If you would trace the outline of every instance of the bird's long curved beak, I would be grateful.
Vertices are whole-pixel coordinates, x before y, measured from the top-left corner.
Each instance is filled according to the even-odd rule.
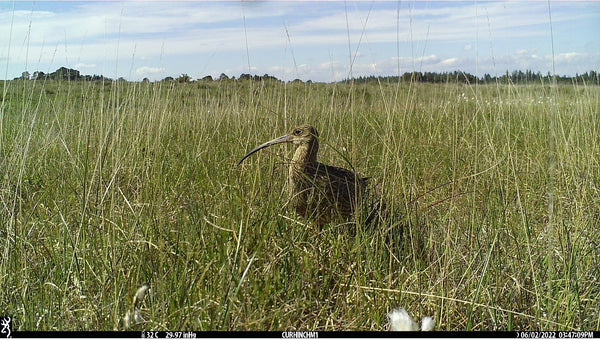
[[[247,158],[260,150],[268,147],[272,145],[283,143],[291,142],[291,136],[289,135],[286,135],[279,137],[260,145],[249,152],[237,163],[238,166]]]

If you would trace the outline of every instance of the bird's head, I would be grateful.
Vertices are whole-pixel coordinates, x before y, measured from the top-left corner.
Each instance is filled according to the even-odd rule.
[[[289,140],[288,142],[292,142],[293,144],[298,145],[306,143],[309,143],[318,138],[318,133],[316,129],[310,125],[306,124],[294,128],[291,132],[287,135]]]
[[[301,125],[292,129],[290,133],[267,142],[260,145],[249,152],[239,161],[237,165],[241,164],[248,157],[262,149],[266,148],[272,145],[284,143],[292,143],[298,145],[313,143],[317,141],[318,137],[318,133],[316,129],[312,126],[308,124],[304,124],[306,125]]]

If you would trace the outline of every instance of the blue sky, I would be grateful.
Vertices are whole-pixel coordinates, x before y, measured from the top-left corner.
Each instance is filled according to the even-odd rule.
[[[237,77],[242,73],[269,74],[284,80],[338,81],[351,76],[378,75],[395,75],[414,70],[438,72],[460,70],[481,76],[485,73],[500,75],[506,71],[529,69],[546,73],[555,69],[558,74],[572,75],[600,68],[600,2],[592,1],[373,1],[137,1],[0,1],[0,79],[12,79],[25,70],[51,72],[62,66],[76,68],[84,74],[102,74],[112,78],[123,77],[129,80],[140,80],[145,77],[155,80],[185,73],[196,79],[209,75],[217,77],[222,73]]]

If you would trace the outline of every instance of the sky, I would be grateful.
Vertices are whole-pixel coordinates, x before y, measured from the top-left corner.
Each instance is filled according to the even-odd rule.
[[[600,1],[407,1],[147,1],[139,0],[107,1],[0,1],[0,79],[12,79],[27,71],[52,72],[62,66],[77,69],[83,74],[100,74],[112,78],[160,80],[168,76],[176,77],[184,73],[196,80],[209,75],[217,79],[223,72],[230,77],[246,73],[261,75],[268,74],[287,81],[296,79],[328,82],[369,75],[388,76],[413,71],[429,72],[464,71],[481,77],[485,74],[498,75],[515,70],[572,75],[592,70],[600,71]]]

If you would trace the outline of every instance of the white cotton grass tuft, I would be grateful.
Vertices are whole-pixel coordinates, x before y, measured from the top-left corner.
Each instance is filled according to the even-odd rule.
[[[398,308],[389,313],[388,316],[390,324],[390,331],[419,331],[419,326],[408,313],[404,308]],[[432,317],[427,316],[422,319],[421,324],[421,331],[432,331],[434,327],[434,321]]]
[[[398,308],[400,309],[396,309],[390,313],[388,315],[390,323],[390,331],[418,331],[418,326],[414,320],[410,316],[407,311],[403,308]]]
[[[142,316],[140,307],[147,292],[150,288],[148,284],[144,284],[139,288],[138,288],[135,294],[133,299],[132,308],[128,310],[126,314],[123,319],[123,321],[125,328],[129,328],[133,323],[140,323],[145,322]]]
[[[140,323],[146,321],[143,318],[139,309],[136,309],[134,313],[134,318],[136,323]]]
[[[131,310],[128,310],[123,318],[124,327],[127,328],[129,328],[131,325]]]
[[[433,331],[434,327],[434,321],[432,317],[427,316],[422,319],[421,326],[421,331]]]
[[[139,308],[144,298],[146,293],[149,289],[150,288],[148,284],[143,284],[136,292],[136,293],[133,300],[133,304],[134,308]]]

